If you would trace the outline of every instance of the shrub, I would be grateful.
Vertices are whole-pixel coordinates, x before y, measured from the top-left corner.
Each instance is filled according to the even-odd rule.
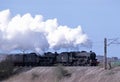
[[[61,80],[63,78],[72,76],[71,75],[71,73],[62,66],[57,66],[55,70],[55,74],[58,80]]]
[[[9,77],[11,75],[12,75],[14,67],[13,64],[10,60],[7,59],[0,62],[0,80],[2,80]]]
[[[35,73],[32,73],[32,78],[31,79],[33,80],[39,77],[39,74]]]

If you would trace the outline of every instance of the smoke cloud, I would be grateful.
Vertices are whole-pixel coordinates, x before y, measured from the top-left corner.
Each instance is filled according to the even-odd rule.
[[[37,15],[33,17],[29,13],[22,15],[24,16],[19,15],[19,14],[11,18],[10,17],[10,11],[9,9],[7,10],[0,11],[0,50],[3,51],[23,50],[30,50],[38,52],[43,52],[49,50],[49,49],[58,50],[62,48],[67,49],[74,49],[79,48],[79,46],[88,44],[88,37],[82,30],[80,26],[79,26],[75,28],[71,28],[67,26],[65,26],[59,25],[56,18],[54,19],[49,19],[45,21],[43,20],[43,16],[41,15]]]

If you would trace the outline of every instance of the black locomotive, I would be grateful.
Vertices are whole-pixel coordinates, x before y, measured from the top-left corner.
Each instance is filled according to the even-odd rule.
[[[38,55],[35,53],[19,54],[10,55],[6,58],[8,58],[12,61],[15,66],[55,66],[60,64],[66,66],[97,66],[98,64],[98,62],[96,58],[96,54],[93,52],[80,51],[82,52],[77,51],[79,52],[62,52],[58,54],[56,51],[55,53],[49,52],[45,53],[42,55]]]

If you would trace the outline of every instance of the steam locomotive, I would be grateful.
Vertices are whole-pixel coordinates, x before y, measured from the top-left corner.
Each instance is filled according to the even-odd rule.
[[[82,52],[77,51],[79,52],[63,52],[59,53],[55,52],[56,53],[48,52],[47,52],[42,55],[38,55],[35,53],[19,54],[9,55],[7,58],[11,60],[13,62],[14,66],[55,66],[60,64],[66,66],[97,66],[98,64],[98,62],[96,58],[96,54],[93,52],[80,51]]]

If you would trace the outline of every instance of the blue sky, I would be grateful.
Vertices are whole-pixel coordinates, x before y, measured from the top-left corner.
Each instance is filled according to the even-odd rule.
[[[10,9],[11,13],[11,16],[15,16],[16,14],[20,14],[22,15],[27,13],[31,13],[33,16],[37,14],[39,14],[43,15],[45,20],[52,18],[57,18],[58,21],[60,25],[66,25],[72,28],[79,26],[77,25],[81,25],[81,26],[84,31],[89,37],[93,42],[93,45],[92,50],[96,52],[98,54],[103,54],[103,42],[105,37],[109,38],[107,39],[115,38],[120,38],[120,0],[0,0],[0,11],[7,9]],[[112,44],[108,47],[108,56],[116,56],[120,57],[120,45]],[[109,40],[108,42],[110,42]],[[118,40],[120,41],[119,39]]]

